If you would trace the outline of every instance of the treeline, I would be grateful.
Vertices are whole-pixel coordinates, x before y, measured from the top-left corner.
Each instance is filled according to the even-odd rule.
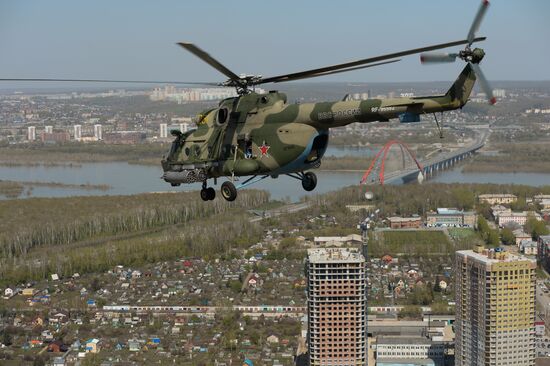
[[[371,163],[371,158],[367,157],[350,156],[336,157],[333,156],[323,157],[322,163],[319,169],[322,170],[347,170],[366,171]]]
[[[0,258],[10,259],[24,255],[36,247],[67,244],[100,236],[129,233],[167,225],[178,224],[223,213],[232,208],[243,208],[254,207],[268,201],[268,193],[260,191],[243,191],[235,202],[229,203],[220,198],[214,201],[204,202],[197,196],[196,192],[186,192],[171,194],[144,194],[128,196],[83,197],[59,199],[36,199],[5,201],[0,202],[0,229],[4,229],[0,235]]]
[[[233,249],[246,247],[260,240],[263,231],[260,223],[250,223],[248,215],[232,211],[189,221],[183,224],[166,227],[156,233],[144,234],[127,239],[114,239],[99,241],[90,245],[74,244],[48,248],[48,250],[11,259],[0,261],[0,283],[15,284],[31,280],[38,280],[46,278],[53,272],[67,278],[76,272],[81,274],[107,271],[117,265],[137,267],[150,263],[154,263],[186,257],[195,257],[207,260],[218,257],[230,256]]]
[[[477,195],[488,193],[511,193],[524,198],[539,194],[550,194],[550,186],[535,187],[522,185],[472,184],[452,184],[432,183],[428,182],[424,184],[369,186],[350,186],[339,191],[315,196],[311,198],[318,207],[329,209],[338,209],[345,211],[345,206],[352,204],[371,204],[378,208],[383,216],[401,215],[405,216],[415,214],[422,215],[439,207],[452,207],[471,211],[477,205]],[[373,192],[374,198],[368,202],[363,195],[368,191]]]
[[[471,172],[519,172],[550,173],[550,148],[547,142],[531,142],[529,143],[497,144],[490,147],[499,151],[499,155],[477,155],[474,160],[468,161],[464,168],[464,171]]]
[[[160,143],[152,144],[120,145],[100,143],[102,142],[85,144],[72,142],[68,142],[61,144],[44,144],[37,142],[23,147],[0,147],[0,164],[11,166],[19,166],[23,165],[34,166],[38,165],[53,166],[68,165],[69,162],[76,163],[95,162],[128,161],[137,162],[143,159],[147,160],[156,159],[159,165],[162,157],[169,150],[169,144],[164,144]]]

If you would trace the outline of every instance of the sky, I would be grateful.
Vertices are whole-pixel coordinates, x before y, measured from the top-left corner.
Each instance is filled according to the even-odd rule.
[[[156,80],[223,81],[225,77],[177,45],[178,40],[195,43],[236,73],[258,74],[269,76],[319,67],[432,44],[464,39],[480,3],[476,0],[418,0],[308,1],[304,0],[250,1],[167,0],[161,1],[117,0],[76,1],[72,0],[0,0],[0,77],[95,78]],[[487,54],[481,65],[489,80],[550,80],[550,0],[493,0],[477,35],[489,38],[481,45]],[[313,79],[317,81],[351,81],[360,82],[439,81],[454,80],[464,63],[424,66],[414,54],[394,64]]]

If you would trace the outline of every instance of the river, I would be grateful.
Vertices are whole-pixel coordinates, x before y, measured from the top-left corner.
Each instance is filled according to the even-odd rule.
[[[176,187],[172,187],[161,179],[162,171],[160,166],[148,166],[128,164],[123,162],[109,162],[107,163],[85,163],[78,166],[30,167],[22,166],[10,167],[0,166],[0,180],[56,182],[71,184],[105,184],[113,187],[107,191],[97,190],[87,190],[75,188],[38,186],[30,190],[26,189],[22,197],[59,197],[85,195],[122,195],[148,192],[200,190],[200,183]],[[283,199],[287,198],[293,201],[298,201],[302,196],[328,192],[347,186],[358,184],[363,172],[330,172],[318,171],[318,186],[314,192],[305,192],[302,188],[300,182],[287,176],[281,176],[276,179],[269,178],[249,187],[268,190],[274,199]],[[537,186],[550,184],[550,174],[522,173],[464,173],[460,166],[452,170],[446,171],[433,178],[430,182],[455,183],[510,183]],[[372,155],[372,149],[364,148],[331,148],[327,152],[327,156],[362,155]]]

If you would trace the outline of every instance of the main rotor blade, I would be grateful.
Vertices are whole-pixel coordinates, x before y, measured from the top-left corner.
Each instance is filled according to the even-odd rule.
[[[150,84],[178,84],[193,85],[216,86],[222,86],[218,83],[208,82],[197,82],[175,81],[155,81],[147,80],[148,81],[141,80],[119,80],[97,79],[69,79],[47,78],[0,78],[0,81],[28,82],[80,82],[103,83],[127,83]]]
[[[481,70],[480,66],[477,64],[470,63],[476,75],[479,80],[481,88],[486,95],[488,100],[490,104],[494,105],[496,102],[496,98],[494,97],[492,89],[489,83]]]
[[[490,4],[488,0],[482,0],[480,6],[471,26],[467,36],[468,44],[469,47],[475,40],[474,41],[475,34],[478,30],[485,14]]]
[[[397,60],[392,60],[366,65],[350,68],[341,70],[337,70],[328,72],[305,76],[291,79],[292,80],[297,80],[307,78],[311,78],[329,75],[339,73],[362,69],[393,63],[400,61],[402,60],[400,59],[395,59]],[[291,81],[289,80],[283,80],[281,81],[275,81],[274,83],[282,82],[287,81]]]
[[[229,78],[229,79],[237,81],[240,80],[240,77],[234,73],[214,58],[206,52],[201,49],[193,44],[192,43],[178,42],[179,45],[196,56]]]
[[[425,64],[426,63],[451,63],[455,61],[458,55],[456,53],[452,54],[448,53],[422,53],[420,56],[421,63]]]
[[[332,71],[339,70],[350,69],[357,66],[396,58],[408,55],[440,49],[459,45],[468,44],[468,40],[462,40],[445,43],[424,47],[399,52],[373,57],[359,60],[325,67],[288,74],[265,78],[255,84],[261,84],[275,82],[282,82],[306,78],[314,75],[325,74]],[[472,40],[475,42],[482,41],[486,39],[485,37],[479,37]]]

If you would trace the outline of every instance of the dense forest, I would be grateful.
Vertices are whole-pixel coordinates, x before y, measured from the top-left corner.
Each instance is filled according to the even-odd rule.
[[[204,203],[194,192],[167,194],[144,194],[129,196],[78,197],[58,199],[35,198],[23,200],[0,201],[0,279],[13,282],[30,278],[42,278],[49,273],[87,272],[99,270],[118,261],[124,264],[176,258],[181,255],[204,256],[222,253],[226,245],[238,244],[241,237],[258,235],[257,227],[248,223],[248,217],[243,214],[244,208],[252,208],[268,202],[268,193],[250,190],[242,192],[234,203],[229,203],[221,199]]]

